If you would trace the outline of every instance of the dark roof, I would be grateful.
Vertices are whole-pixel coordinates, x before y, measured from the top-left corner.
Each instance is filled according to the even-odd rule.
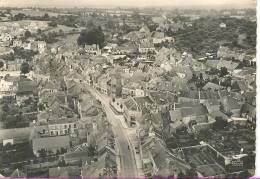
[[[191,108],[183,108],[181,109],[181,113],[183,117],[193,116],[197,116],[204,115],[208,114],[208,111],[206,107],[202,105],[199,105],[195,106]]]
[[[18,169],[16,169],[10,176],[10,178],[26,178],[27,176],[25,173]]]
[[[241,109],[241,112],[244,113],[246,113],[251,116],[254,117],[256,116],[256,107],[253,106],[247,103],[245,105],[244,103]]]
[[[18,82],[17,94],[23,94],[34,93],[37,85],[34,81],[27,79],[23,79]]]
[[[218,90],[226,88],[224,87],[219,85],[211,82],[208,82],[203,88],[203,90],[208,90],[209,89],[214,90]]]
[[[227,97],[224,97],[223,101],[223,105],[229,106],[230,109],[240,109],[241,106],[239,104],[237,100],[230,96],[225,96]]]
[[[174,94],[167,92],[150,92],[150,95],[153,100],[158,104],[161,105],[174,102],[175,98]]]
[[[41,149],[50,149],[54,148],[69,147],[70,145],[70,137],[68,136],[54,136],[56,137],[51,137],[39,138],[33,139],[32,143],[33,149],[37,151]]]
[[[77,166],[68,166],[66,167],[61,167],[49,168],[49,177],[52,178],[73,178],[80,177],[80,168]]]

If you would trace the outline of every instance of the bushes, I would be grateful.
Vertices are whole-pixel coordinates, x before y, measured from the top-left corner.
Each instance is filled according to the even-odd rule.
[[[176,40],[175,42],[176,48],[181,50],[186,49],[194,55],[204,54],[206,52],[217,52],[219,45],[224,42],[228,42],[229,47],[233,48],[235,47],[247,49],[255,49],[256,43],[256,23],[242,19],[228,18],[218,18],[209,17],[203,18],[194,21],[193,27],[177,31],[173,35]],[[238,36],[243,33],[247,34],[247,38],[243,40],[246,45],[242,46],[237,43]],[[228,25],[225,29],[219,27],[220,22],[222,22]]]

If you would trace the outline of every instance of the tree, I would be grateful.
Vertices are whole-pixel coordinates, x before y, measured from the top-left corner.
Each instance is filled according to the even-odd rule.
[[[198,175],[195,169],[193,168],[192,168],[188,170],[186,174],[186,177],[190,178],[194,178],[198,177]]]
[[[64,36],[65,34],[63,30],[61,29],[59,29],[59,33],[57,33],[61,36]]]
[[[44,158],[45,156],[46,158],[47,154],[46,150],[42,149],[40,149],[39,151],[38,149],[39,157],[40,157]]]
[[[41,34],[42,33],[41,29],[37,29],[37,34]]]
[[[66,163],[64,159],[62,157],[62,159],[58,161],[58,166],[61,167],[65,167],[66,165]]]
[[[86,26],[91,28],[94,27],[94,24],[92,20],[88,20],[86,25],[88,25]]]
[[[43,16],[43,20],[49,20],[49,14],[47,13],[46,12]]]
[[[101,49],[104,46],[105,36],[101,28],[102,27],[97,27],[99,28],[92,28],[91,30],[87,31],[88,30],[83,30],[80,34],[80,35],[77,40],[78,45],[83,46],[87,44],[88,45],[97,44]]]
[[[13,16],[13,20],[16,21],[23,20],[26,16],[26,15],[22,13],[19,13]]]
[[[19,69],[21,69],[21,73],[24,74],[26,74],[30,72],[30,67],[28,63],[26,62],[25,62],[21,64],[21,68]]]
[[[220,72],[220,76],[222,77],[228,74],[227,68],[225,67],[221,67]]]
[[[47,24],[51,27],[57,27],[57,23],[53,21],[52,21]]]
[[[4,65],[4,62],[2,61],[0,61],[0,67],[1,69]]]
[[[27,38],[31,37],[32,34],[31,33],[29,30],[26,30],[24,34],[24,37]]]
[[[90,145],[89,148],[89,156],[94,156],[95,154],[95,150],[96,150],[94,146],[92,145]]]
[[[110,29],[114,29],[115,28],[115,24],[113,20],[109,19],[108,20],[106,26],[106,27]]]
[[[178,174],[178,177],[176,178],[180,179],[185,178],[185,176],[183,172],[181,170]]]
[[[216,122],[213,124],[213,128],[216,129],[221,129],[225,128],[228,124],[228,122],[221,117],[217,117],[215,118]]]

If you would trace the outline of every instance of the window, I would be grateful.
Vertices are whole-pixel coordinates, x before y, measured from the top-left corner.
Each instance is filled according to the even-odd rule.
[[[75,123],[74,126],[75,129],[77,127]]]

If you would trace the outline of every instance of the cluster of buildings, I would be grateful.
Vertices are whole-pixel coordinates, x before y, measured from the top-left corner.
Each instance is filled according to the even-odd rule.
[[[202,59],[195,59],[192,54],[185,51],[179,51],[174,48],[174,37],[166,36],[166,31],[171,27],[173,31],[193,25],[191,23],[173,22],[165,16],[159,17],[155,16],[152,21],[158,26],[155,31],[151,31],[146,24],[139,29],[125,34],[118,34],[102,48],[95,44],[82,47],[75,46],[68,44],[62,44],[49,46],[46,42],[30,39],[26,43],[9,33],[7,24],[0,27],[1,34],[0,39],[2,47],[11,49],[18,47],[38,52],[29,63],[32,68],[31,72],[24,75],[20,73],[20,66],[27,59],[16,59],[12,61],[0,60],[0,97],[1,127],[0,131],[1,155],[3,156],[1,168],[8,166],[10,170],[1,170],[1,174],[13,177],[50,177],[54,178],[73,177],[102,177],[107,176],[114,177],[118,175],[118,149],[114,135],[105,114],[101,102],[91,95],[87,88],[92,88],[111,99],[111,108],[117,113],[122,115],[128,128],[136,130],[136,139],[134,149],[134,153],[140,157],[138,161],[141,165],[142,175],[148,177],[154,176],[173,177],[189,176],[194,177],[229,177],[239,176],[246,172],[253,176],[255,149],[256,107],[256,58],[238,50],[220,46],[217,54],[207,53]],[[44,22],[31,22],[23,27],[17,22],[12,24],[11,29],[17,31],[28,29],[46,28]],[[124,43],[117,43],[123,39]],[[24,145],[29,150],[24,150]],[[10,52],[6,49],[5,53]]]

